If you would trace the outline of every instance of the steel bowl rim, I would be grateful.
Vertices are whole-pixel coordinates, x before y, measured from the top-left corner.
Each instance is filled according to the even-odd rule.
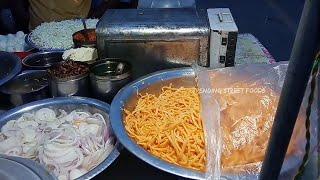
[[[110,117],[110,105],[104,102],[94,99],[90,98],[73,96],[74,97],[58,97],[45,99],[36,101],[19,106],[8,111],[0,115],[0,123],[5,122],[11,120],[11,116],[14,116],[31,110],[45,106],[64,104],[86,104],[107,112],[108,113]],[[90,179],[94,177],[103,171],[109,166],[117,159],[120,154],[122,147],[118,140],[116,139],[115,138],[116,142],[114,148],[111,152],[106,158],[106,159],[93,169],[77,179],[77,180],[81,180]],[[111,123],[110,119],[109,117],[110,125]]]
[[[28,68],[50,68],[50,66],[33,66],[26,63],[26,61],[30,59],[40,55],[44,55],[56,53],[58,54],[61,53],[61,57],[64,51],[41,51],[39,52],[33,53],[29,55],[22,59],[22,63],[24,67],[25,66]],[[62,60],[62,57],[61,58]]]
[[[101,60],[92,65],[92,67],[90,69],[90,75],[98,81],[103,81],[107,80],[114,81],[120,81],[125,79],[131,76],[131,65],[128,63],[124,61],[121,61]],[[95,75],[94,70],[96,68],[105,64],[111,64],[113,63],[120,63],[126,66],[127,66],[128,70],[124,73],[117,75],[107,76],[103,76]]]
[[[10,81],[12,81],[22,77],[23,76],[30,74],[39,73],[46,73],[48,74],[46,70],[28,70],[24,71],[19,74],[13,78],[9,81],[7,81],[9,82],[5,85],[0,87],[0,92],[1,92],[8,95],[25,95],[29,94],[36,93],[48,87],[49,85],[49,80],[48,80],[46,85],[41,86],[40,88],[30,92],[20,93],[16,93],[7,91],[5,88],[5,86],[10,83]]]
[[[21,157],[9,156],[1,154],[0,157],[1,158],[12,160],[19,163],[33,171],[40,177],[47,178],[49,180],[58,180],[58,178],[53,175],[54,174],[48,171],[44,166],[37,162],[30,159],[22,158]],[[33,169],[36,168],[40,168],[36,170]],[[29,164],[30,163],[32,164]]]

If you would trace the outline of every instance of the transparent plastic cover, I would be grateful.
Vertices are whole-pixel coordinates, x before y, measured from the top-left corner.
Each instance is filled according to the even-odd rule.
[[[262,163],[264,159],[273,122],[277,107],[288,64],[288,62],[269,65],[250,65],[211,70],[198,67],[193,68],[196,70],[198,87],[200,92],[202,112],[201,113],[205,130],[207,157],[207,168],[206,179],[221,179],[221,177],[228,179],[258,179]],[[305,96],[286,155],[285,161],[282,168],[280,179],[292,179],[297,172],[297,170],[302,161],[306,141],[305,136],[305,114],[307,101],[310,91],[310,86],[308,86]],[[316,122],[318,118],[316,101],[314,101],[311,116],[311,150],[314,150],[317,143],[317,127]]]

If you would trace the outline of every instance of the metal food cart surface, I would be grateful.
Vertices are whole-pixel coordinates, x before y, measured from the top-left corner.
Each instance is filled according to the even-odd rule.
[[[209,34],[210,32],[206,12],[200,10],[183,8],[173,9],[132,9],[108,10],[98,23],[97,28],[97,43],[99,54],[103,57],[114,57],[121,58],[130,62],[133,66],[133,76],[138,77],[155,71],[173,67],[180,67],[184,65],[190,65],[196,63],[202,66],[209,66],[208,52]]]

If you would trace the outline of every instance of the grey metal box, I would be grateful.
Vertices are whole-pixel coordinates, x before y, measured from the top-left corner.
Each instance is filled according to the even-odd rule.
[[[226,8],[216,8],[212,9],[207,9],[211,32],[210,43],[210,68],[219,68],[223,67],[234,66],[235,53],[238,33],[238,29],[236,24],[232,16],[230,9]]]
[[[195,9],[172,8],[174,9],[126,9],[108,10],[100,20],[97,26],[97,44],[99,54],[103,57],[109,57],[122,58],[130,61],[134,66],[137,64],[144,68],[148,67],[150,71],[162,69],[170,67],[175,67],[183,65],[189,65],[196,63],[202,66],[209,66],[208,53],[209,49],[210,27],[207,18],[206,11],[198,11]]]

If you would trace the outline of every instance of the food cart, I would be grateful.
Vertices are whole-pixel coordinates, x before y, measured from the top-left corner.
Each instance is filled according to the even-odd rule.
[[[30,158],[39,163],[49,171],[51,178],[66,179],[90,179],[94,177],[103,178],[109,169],[125,168],[127,159],[139,164],[140,160],[134,158],[131,153],[148,164],[161,170],[156,172],[166,177],[166,172],[182,177],[196,179],[235,178],[258,179],[292,178],[303,171],[309,152],[314,152],[319,142],[316,138],[318,127],[316,127],[318,101],[306,101],[318,97],[315,86],[317,75],[317,66],[312,67],[319,43],[319,35],[315,34],[319,27],[319,22],[311,21],[310,16],[319,17],[319,10],[313,7],[320,3],[314,1],[306,3],[290,63],[277,63],[266,49],[252,34],[239,34],[230,11],[223,9],[209,11],[192,8],[170,9],[162,8],[128,9],[107,11],[101,19],[71,20],[43,24],[24,37],[28,45],[40,52],[33,53],[22,60],[12,53],[1,53],[1,58],[5,59],[0,66],[3,70],[0,75],[1,98],[6,97],[9,110],[0,116],[0,154]],[[95,29],[94,38],[90,38],[86,31],[82,31],[84,24],[91,29]],[[250,95],[252,89],[263,90],[262,95]],[[74,38],[78,32],[84,41],[76,43]],[[311,88],[308,84],[309,75],[312,70]],[[220,131],[229,132],[231,137],[223,136]],[[246,94],[234,95],[245,90]],[[303,55],[307,61],[299,60]],[[11,160],[4,156],[6,163]],[[298,100],[293,100],[291,96],[296,96]],[[12,133],[16,133],[17,138],[13,138]],[[284,142],[279,149],[279,141]],[[26,166],[25,169],[38,168]],[[259,157],[252,157],[258,154],[263,154]],[[251,150],[259,147],[258,151]],[[306,140],[308,146],[303,145]],[[271,138],[268,146],[270,132]]]

